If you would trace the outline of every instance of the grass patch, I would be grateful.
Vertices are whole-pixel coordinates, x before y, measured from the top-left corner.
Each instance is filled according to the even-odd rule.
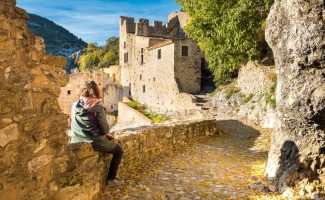
[[[158,124],[164,122],[168,120],[168,117],[164,115],[159,114],[151,111],[148,111],[146,106],[136,101],[132,101],[128,103],[129,106],[134,109],[140,112],[150,119],[151,119],[154,124]]]
[[[244,97],[243,97],[242,101],[245,103],[248,103],[254,96],[254,94],[250,94]]]
[[[226,93],[225,97],[227,100],[231,98],[234,94],[239,92],[241,90],[235,86],[231,85],[233,86],[229,86],[226,90],[227,90]]]
[[[274,110],[276,107],[276,99],[275,94],[276,88],[276,84],[274,84],[266,93],[266,99],[265,97],[266,103],[266,104],[271,106]]]
[[[158,113],[153,112],[149,111],[145,111],[143,114],[153,121],[154,124],[158,124],[164,122],[168,120],[167,116],[158,114]]]

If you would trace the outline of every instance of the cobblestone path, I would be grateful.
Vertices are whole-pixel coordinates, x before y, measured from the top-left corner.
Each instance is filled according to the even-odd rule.
[[[226,120],[218,122],[222,134],[201,139],[194,143],[188,144],[186,148],[172,155],[159,158],[151,163],[145,164],[141,170],[130,172],[130,176],[124,185],[110,189],[106,189],[101,195],[99,199],[109,199],[152,200],[196,199],[271,199],[272,194],[263,192],[263,176],[267,153],[269,147],[271,131],[253,128],[235,120]],[[273,196],[274,200],[279,198]]]

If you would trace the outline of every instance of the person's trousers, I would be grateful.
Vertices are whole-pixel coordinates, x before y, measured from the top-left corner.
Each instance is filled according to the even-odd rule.
[[[93,150],[101,152],[113,154],[113,157],[111,161],[108,174],[106,179],[108,180],[112,180],[115,179],[117,174],[118,168],[122,158],[123,152],[122,148],[118,144],[111,140],[107,140],[109,139],[105,136],[102,136],[97,138],[92,142],[92,146]]]

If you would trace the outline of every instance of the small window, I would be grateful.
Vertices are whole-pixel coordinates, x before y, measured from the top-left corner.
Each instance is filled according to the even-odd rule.
[[[141,48],[141,54],[145,53],[144,52],[144,48]]]
[[[146,89],[144,84],[143,86],[143,92],[144,94],[146,90],[144,89]]]
[[[128,53],[124,53],[124,63],[127,63],[128,61]]]
[[[111,105],[111,109],[113,109],[113,105]]]
[[[116,75],[114,73],[112,77],[113,78],[113,82],[117,81],[116,80]]]
[[[188,46],[182,46],[182,56],[185,56],[183,57],[188,56],[189,52],[188,54],[189,49]]]
[[[71,90],[67,90],[67,94],[70,95],[71,94]]]
[[[158,49],[158,59],[161,59],[161,49]]]
[[[142,80],[142,74],[140,74],[140,80]]]
[[[110,78],[110,74],[107,74],[107,78]]]
[[[144,55],[141,55],[141,64],[144,64]]]
[[[156,81],[155,77],[153,77],[153,81]]]
[[[124,49],[126,49],[126,42],[124,42]]]

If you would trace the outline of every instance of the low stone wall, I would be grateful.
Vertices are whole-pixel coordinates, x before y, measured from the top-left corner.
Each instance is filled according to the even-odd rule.
[[[173,153],[176,149],[184,147],[187,143],[200,137],[209,136],[218,133],[215,120],[205,120],[207,121],[185,122],[174,124],[164,125],[123,131],[118,134],[118,141],[124,150],[124,154],[119,171],[119,177],[126,178],[131,170],[135,170],[144,163],[152,160],[162,155]],[[69,167],[71,170],[66,176],[62,178],[60,185],[54,186],[52,187],[58,191],[53,198],[56,199],[93,199],[100,190],[100,186],[104,179],[106,174],[107,166],[109,162],[109,156],[102,154],[93,151],[90,144],[83,144],[74,144],[69,146]]]

